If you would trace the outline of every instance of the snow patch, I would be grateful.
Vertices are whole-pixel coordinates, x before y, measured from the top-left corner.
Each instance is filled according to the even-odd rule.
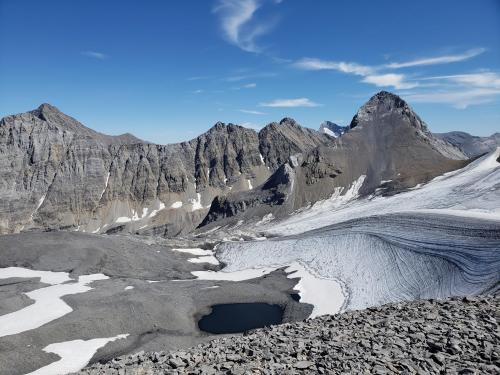
[[[311,268],[307,268],[298,262],[294,262],[284,271],[288,272],[292,272],[287,275],[288,278],[301,278],[294,288],[299,291],[300,299],[300,303],[308,303],[314,306],[310,317],[313,318],[322,315],[339,313],[344,303],[345,299],[341,284],[336,280],[323,278],[314,273]]]
[[[195,199],[190,199],[189,201],[192,206],[192,210],[190,211],[195,211],[204,208],[201,203],[201,194],[199,193],[197,193],[197,198]]]
[[[52,285],[61,284],[67,281],[72,281],[67,272],[38,271],[19,267],[8,267],[6,268],[0,268],[0,279],[13,278],[40,278],[40,282]]]
[[[158,199],[157,199],[151,207],[142,207],[142,213],[139,217],[138,212],[132,209],[132,216],[130,217],[122,216],[115,219],[115,223],[125,223],[139,221],[152,218],[158,214],[162,210],[166,207],[164,203]]]
[[[56,375],[72,373],[80,370],[86,366],[98,350],[110,342],[126,338],[129,334],[121,334],[116,336],[107,338],[99,338],[87,340],[76,340],[50,344],[43,349],[44,352],[57,354],[61,359],[26,375]]]
[[[204,256],[193,258],[188,259],[189,262],[194,263],[207,263],[215,265],[219,265],[219,262],[215,256],[211,255],[209,256]]]
[[[184,253],[187,253],[198,256],[202,256],[213,255],[213,252],[209,250],[205,250],[200,248],[174,248],[171,250]]]
[[[248,187],[250,190],[254,188],[253,187],[250,179],[247,179]]]
[[[323,133],[324,133],[333,137],[336,138],[339,136],[331,130],[325,127],[325,128],[322,129]]]
[[[123,289],[126,290],[130,290],[135,288],[132,286],[127,286]]]
[[[39,201],[35,209],[30,216],[31,220],[33,220],[34,216],[42,205],[43,204],[46,197],[46,195],[43,195],[39,200]]]
[[[274,267],[266,267],[264,268],[253,268],[245,269],[234,271],[225,271],[224,269],[220,271],[192,271],[191,273],[199,279],[201,280],[224,281],[240,281],[253,279],[261,277],[266,275],[272,272],[277,269]]]
[[[104,188],[101,193],[99,198],[99,202],[101,200],[108,186],[110,176],[110,172],[108,172],[105,182],[105,184]]]
[[[259,226],[268,223],[274,219],[274,217],[272,213],[269,213],[262,217],[263,218],[254,225]]]
[[[66,295],[75,294],[86,292],[92,289],[89,285],[94,281],[108,279],[108,276],[101,274],[84,275],[80,276],[76,282],[70,283],[61,283],[70,280],[68,272],[64,277],[61,272],[56,275],[47,275],[47,271],[35,271],[14,267],[10,267],[6,270],[1,268],[0,278],[21,277],[37,277],[36,274],[43,280],[51,281],[52,286],[41,288],[24,294],[36,302],[24,308],[14,312],[0,316],[0,337],[16,334],[40,327],[73,311],[71,307],[60,298]],[[21,276],[12,276],[17,274]]]

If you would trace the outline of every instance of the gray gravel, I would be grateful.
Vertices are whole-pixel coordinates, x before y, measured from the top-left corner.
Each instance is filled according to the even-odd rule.
[[[86,375],[105,374],[273,374],[315,373],[330,374],[372,373],[379,374],[446,374],[450,373],[469,374],[500,374],[500,337],[498,322],[500,307],[500,297],[458,297],[441,302],[432,300],[391,304],[334,316],[328,316],[256,330],[245,336],[217,339],[185,351],[139,353],[115,359],[105,364],[95,364],[79,372]]]

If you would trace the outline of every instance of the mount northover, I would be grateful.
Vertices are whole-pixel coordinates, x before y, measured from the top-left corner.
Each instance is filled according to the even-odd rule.
[[[209,131],[189,141],[171,145],[158,145],[143,141],[129,134],[110,136],[93,131],[49,104],[43,104],[33,111],[5,117],[0,122],[0,233],[13,233],[33,229],[63,229],[107,233],[122,231],[155,234],[170,237],[189,232],[200,225],[230,217],[261,215],[265,213],[284,215],[306,205],[329,197],[336,188],[349,186],[362,175],[366,176],[360,193],[370,195],[386,180],[385,192],[401,190],[429,180],[445,172],[464,166],[467,158],[493,149],[499,141],[498,137],[485,140],[454,134],[434,135],[409,105],[396,95],[380,91],[358,110],[347,130],[326,121],[318,132],[301,126],[292,119],[284,118],[278,123],[271,123],[258,132],[233,124],[216,123]]]

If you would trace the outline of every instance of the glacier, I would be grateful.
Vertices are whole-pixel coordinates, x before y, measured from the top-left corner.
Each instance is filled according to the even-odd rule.
[[[331,302],[339,301],[338,291],[333,287],[327,292],[310,291],[307,301],[315,306],[315,315],[358,309],[399,301],[475,294],[498,291],[500,279],[500,165],[497,161],[500,155],[500,149],[471,163],[464,168],[441,176],[424,185],[393,196],[375,196],[359,198],[357,194],[363,181],[363,175],[343,194],[336,192],[331,199],[321,202],[281,220],[268,222],[264,231],[256,225],[256,230],[272,238],[261,241],[224,242],[216,248],[217,259],[227,265],[222,271],[195,273],[198,278],[231,279],[231,274],[257,275],[279,268],[299,264],[303,267],[301,279],[309,277],[335,281],[342,287],[343,301],[341,305],[333,303],[318,314],[318,306],[324,306],[325,299]]]

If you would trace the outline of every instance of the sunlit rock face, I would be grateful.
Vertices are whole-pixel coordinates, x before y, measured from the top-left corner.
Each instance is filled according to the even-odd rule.
[[[254,130],[231,124],[217,123],[210,130],[191,141],[163,146],[142,141],[131,135],[109,136],[95,132],[48,104],[43,104],[37,110],[3,118],[0,122],[0,150],[3,156],[0,162],[0,233],[10,233],[32,228],[68,229],[92,232],[138,231],[171,236],[189,231],[203,219],[214,197],[221,194],[249,190],[259,185],[288,157],[283,150],[301,152],[332,141],[328,137],[312,130],[305,130],[290,119],[276,127],[273,123],[264,129],[261,136]]]

